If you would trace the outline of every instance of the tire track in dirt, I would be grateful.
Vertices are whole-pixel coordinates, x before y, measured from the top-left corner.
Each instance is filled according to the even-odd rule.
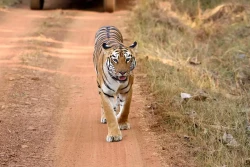
[[[19,68],[22,67],[32,67],[28,65],[23,65],[22,59],[22,55],[25,51],[29,50],[27,42],[23,39],[28,38],[32,39],[32,35],[39,27],[44,18],[53,11],[48,12],[38,11],[30,11],[27,6],[27,4],[24,0],[24,3],[15,8],[11,8],[1,12],[0,35],[0,120],[0,166],[51,166],[52,159],[48,157],[51,153],[45,152],[46,147],[51,139],[53,132],[48,131],[53,129],[53,119],[54,115],[53,110],[58,99],[57,90],[49,84],[54,82],[55,75],[48,75],[37,70],[31,70],[27,68]],[[47,89],[47,93],[43,91]],[[51,102],[47,104],[49,100]]]
[[[122,131],[123,135],[123,141],[115,143],[108,143],[104,140],[107,134],[107,125],[100,124],[100,98],[97,91],[96,78],[92,61],[92,57],[95,31],[101,26],[106,25],[114,25],[123,31],[124,27],[121,21],[128,14],[127,11],[119,11],[113,14],[82,11],[66,11],[70,15],[65,16],[72,20],[72,23],[64,27],[57,27],[52,33],[48,32],[45,39],[30,36],[39,26],[42,20],[47,17],[49,13],[53,13],[53,11],[30,11],[25,5],[18,8],[12,9],[4,14],[0,18],[4,20],[0,25],[0,82],[1,86],[0,91],[0,166],[48,166],[69,167],[74,166],[84,167],[115,166],[120,167],[160,166],[160,160],[155,148],[153,136],[144,131],[146,124],[142,117],[142,111],[144,107],[143,99],[140,94],[140,86],[134,83],[134,92],[131,113],[129,118],[132,130]],[[48,55],[55,58],[60,61],[50,65],[46,62],[39,62],[38,66],[35,64],[24,65],[20,58],[21,53],[29,50],[33,45],[41,51],[37,52],[43,56],[38,61],[45,61],[44,56]],[[38,45],[26,42],[28,38],[45,42]],[[47,46],[46,43],[53,43],[58,46]]]
[[[12,8],[7,9],[0,13],[0,50],[1,48],[0,57],[0,166],[23,167],[23,166],[42,167],[53,166],[53,158],[54,146],[49,144],[54,135],[55,129],[60,119],[60,112],[66,102],[66,90],[63,84],[57,85],[58,80],[63,80],[65,74],[57,70],[57,67],[60,66],[61,60],[55,56],[63,38],[62,31],[52,30],[48,25],[44,25],[45,22],[51,21],[50,25],[56,24],[56,21],[64,21],[61,23],[67,23],[68,19],[64,17],[60,10],[40,11],[31,11],[28,6],[28,0],[23,0],[23,4]],[[53,40],[48,37],[54,38]]]
[[[122,131],[123,135],[123,139],[121,142],[113,143],[108,143],[104,140],[107,134],[107,125],[100,124],[100,98],[98,94],[96,83],[96,75],[93,67],[92,58],[94,38],[95,33],[98,28],[104,25],[114,25],[118,27],[121,27],[118,20],[126,16],[127,12],[121,11],[114,14],[86,12],[82,12],[73,19],[73,23],[67,28],[76,30],[67,34],[64,40],[73,44],[65,44],[61,50],[62,54],[67,52],[75,58],[65,61],[61,68],[61,72],[67,72],[80,77],[71,78],[71,90],[69,94],[69,103],[63,114],[63,119],[55,143],[58,143],[57,148],[57,158],[55,166],[62,167],[68,167],[75,166],[79,167],[118,166],[130,167],[151,166],[155,167],[160,166],[159,157],[157,157],[151,142],[146,141],[148,137],[143,136],[142,128],[140,124],[141,118],[140,112],[137,110],[142,110],[143,106],[142,100],[139,94],[139,85],[134,84],[134,97],[132,105],[131,114],[129,119],[131,123],[132,130]]]

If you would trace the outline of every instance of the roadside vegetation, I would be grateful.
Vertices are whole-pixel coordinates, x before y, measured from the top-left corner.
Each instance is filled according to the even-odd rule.
[[[147,73],[144,79],[147,84],[142,88],[150,92],[153,100],[150,98],[148,109],[157,122],[153,127],[157,133],[161,133],[162,148],[164,156],[169,156],[166,160],[168,164],[174,164],[174,166],[194,166],[231,167],[250,166],[249,152],[250,150],[250,125],[249,121],[250,109],[250,2],[246,0],[232,1],[234,0],[218,0],[214,1],[206,0],[150,0],[146,1],[141,1],[135,8],[129,23],[129,33],[139,42],[139,61],[141,72]],[[168,149],[168,145],[176,142],[181,144],[181,148],[177,149],[178,147]],[[181,162],[182,156],[186,156],[185,160]],[[181,152],[176,155],[176,151]],[[164,151],[169,153],[164,154]]]
[[[21,0],[0,0],[0,8],[5,7],[11,6],[16,4],[21,3]]]

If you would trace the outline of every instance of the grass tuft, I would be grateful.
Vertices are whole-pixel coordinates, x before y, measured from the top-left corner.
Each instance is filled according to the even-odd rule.
[[[21,3],[21,0],[0,0],[0,8],[10,6]]]
[[[247,130],[249,126],[250,76],[250,47],[249,43],[250,39],[250,17],[249,2],[243,0],[236,3],[230,0],[210,1],[205,0],[195,1],[162,1],[150,0],[140,2],[134,10],[131,18],[129,22],[129,32],[133,35],[140,45],[142,71],[146,72],[149,86],[148,91],[152,92],[158,106],[156,111],[160,116],[158,120],[163,128],[182,136],[186,136],[191,139],[187,142],[192,144],[192,148],[184,147],[186,149],[191,150],[190,158],[194,159],[196,166],[245,166],[248,162],[250,146],[249,141],[249,131]],[[196,95],[199,91],[206,92],[206,97],[204,101],[193,98],[186,100],[181,99],[180,93],[188,93],[192,96]]]

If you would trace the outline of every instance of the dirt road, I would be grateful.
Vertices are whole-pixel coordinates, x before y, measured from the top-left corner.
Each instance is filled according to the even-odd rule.
[[[89,167],[110,166],[123,167],[160,166],[160,161],[154,141],[154,137],[147,129],[147,124],[143,118],[144,98],[140,94],[139,80],[135,79],[134,92],[130,118],[131,130],[123,131],[123,141],[114,143],[107,143],[105,139],[107,132],[107,126],[100,123],[100,100],[97,89],[95,75],[92,60],[94,34],[99,27],[105,25],[115,25],[124,32],[125,25],[122,21],[129,12],[121,9],[113,14],[91,11],[69,10],[65,11],[59,10],[32,11],[28,9],[26,0],[22,5],[0,12],[0,119],[0,166],[26,167],[45,167],[49,166],[68,167]]]

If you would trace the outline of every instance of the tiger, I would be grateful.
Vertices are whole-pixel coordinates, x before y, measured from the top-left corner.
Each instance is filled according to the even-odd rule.
[[[94,49],[93,58],[94,67],[96,72],[97,78],[97,83],[98,89],[101,99],[101,123],[106,124],[107,122],[108,132],[106,139],[107,142],[117,142],[122,140],[122,135],[121,130],[125,130],[130,129],[130,125],[128,121],[128,115],[129,115],[132,96],[132,87],[134,80],[133,70],[136,66],[136,61],[135,57],[137,45],[136,41],[131,45],[127,47],[123,43],[123,37],[120,31],[116,27],[112,26],[103,26],[96,32]]]

